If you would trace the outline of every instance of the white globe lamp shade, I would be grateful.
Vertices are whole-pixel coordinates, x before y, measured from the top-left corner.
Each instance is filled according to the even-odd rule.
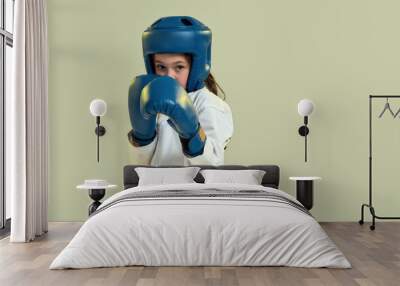
[[[95,99],[91,101],[90,106],[90,113],[94,116],[104,116],[107,110],[107,105],[105,101],[100,99]]]
[[[307,99],[302,99],[298,104],[298,113],[302,116],[308,116],[312,113],[314,109],[314,105],[312,101]]]

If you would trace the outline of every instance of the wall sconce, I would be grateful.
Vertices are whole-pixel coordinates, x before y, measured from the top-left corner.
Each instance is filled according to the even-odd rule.
[[[95,99],[91,101],[90,106],[90,113],[94,116],[96,117],[96,122],[97,126],[95,129],[95,133],[97,136],[97,160],[99,163],[99,136],[103,136],[106,132],[106,129],[102,126],[100,124],[100,117],[105,115],[105,114],[107,110],[107,106],[105,101],[100,99]]]
[[[308,116],[312,113],[314,109],[314,105],[312,101],[307,99],[302,99],[298,104],[298,114],[304,117],[304,125],[299,128],[298,131],[301,136],[305,137],[305,162],[307,162],[307,135],[309,134],[308,121]]]

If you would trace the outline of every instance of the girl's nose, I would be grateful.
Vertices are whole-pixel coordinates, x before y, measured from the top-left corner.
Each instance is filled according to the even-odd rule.
[[[168,69],[167,76],[168,76],[175,79],[175,75],[176,77],[174,70],[172,69]]]

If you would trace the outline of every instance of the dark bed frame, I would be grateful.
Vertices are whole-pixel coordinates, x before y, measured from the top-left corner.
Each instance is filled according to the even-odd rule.
[[[279,175],[280,177],[279,168],[277,165],[251,165],[247,166],[241,165],[222,165],[218,166],[202,165],[194,165],[203,169],[209,169],[232,170],[247,170],[251,169],[262,170],[266,171],[266,172],[262,180],[262,186],[270,187],[278,189],[279,185]],[[133,170],[137,167],[151,167],[153,166],[139,165],[126,165],[124,168],[124,175],[123,180],[125,189],[137,186],[139,178],[135,170]],[[198,183],[204,183],[204,179],[199,172],[194,180]],[[174,168],[183,167],[184,166],[160,166],[156,168],[176,167]]]

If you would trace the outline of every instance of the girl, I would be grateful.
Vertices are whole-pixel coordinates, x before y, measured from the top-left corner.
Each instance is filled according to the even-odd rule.
[[[129,111],[132,129],[128,134],[128,138],[132,145],[140,164],[149,164],[154,166],[167,165],[220,165],[224,163],[224,150],[233,133],[232,113],[229,107],[222,99],[217,96],[219,87],[210,73],[211,59],[211,31],[199,21],[191,17],[166,17],[158,20],[145,31],[142,38],[143,50],[147,74],[136,77],[129,90]]]

